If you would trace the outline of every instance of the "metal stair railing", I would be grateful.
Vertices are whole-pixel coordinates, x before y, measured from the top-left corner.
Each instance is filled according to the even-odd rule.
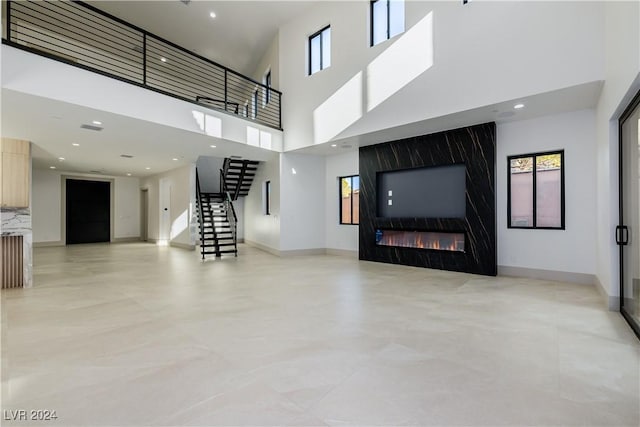
[[[204,250],[204,230],[203,207],[203,201],[201,195],[201,191],[197,168],[196,171],[196,193],[198,204],[199,224],[201,249],[202,257],[203,261],[205,257]]]
[[[232,202],[231,196],[227,189],[226,178],[225,180],[223,168],[220,171],[220,181],[221,193],[224,199],[224,204],[227,217],[227,221],[229,222],[233,240],[235,252],[235,256],[237,256],[237,217],[234,206]]]

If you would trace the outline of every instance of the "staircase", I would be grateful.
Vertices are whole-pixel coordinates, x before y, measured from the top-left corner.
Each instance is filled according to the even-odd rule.
[[[200,235],[200,247],[203,261],[207,255],[213,255],[217,258],[232,254],[237,257],[237,218],[233,203],[238,197],[247,196],[257,170],[259,161],[246,160],[231,158],[226,158],[220,171],[220,191],[215,193],[202,192],[197,170],[196,171],[196,187],[197,193],[196,197]]]
[[[200,248],[203,261],[207,255],[213,255],[217,258],[227,255],[232,255],[237,256],[237,238],[236,234],[237,228],[237,217],[232,203],[227,194],[219,193],[205,193],[200,191],[200,186],[196,170],[197,196],[197,207],[199,214]]]
[[[259,162],[257,161],[247,160],[232,158],[226,158],[223,165],[222,174],[226,183],[225,191],[229,193],[231,200],[236,201],[239,197],[247,196],[257,170]]]

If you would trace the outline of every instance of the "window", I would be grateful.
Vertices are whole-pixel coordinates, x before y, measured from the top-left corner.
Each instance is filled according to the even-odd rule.
[[[268,70],[263,79],[263,83],[267,87],[263,88],[263,104],[266,106],[270,101],[271,76],[271,70]]]
[[[564,150],[559,151],[513,156],[508,156],[508,228],[565,229],[564,186]]]
[[[265,182],[264,193],[264,197],[265,215],[270,215],[271,202],[270,198],[271,190],[271,184],[270,180]]]
[[[356,225],[359,224],[359,194],[360,188],[358,175],[339,177],[340,187],[340,224],[352,224]]]
[[[331,40],[330,25],[321,30],[309,37],[309,76],[330,66],[331,64]]]
[[[404,0],[372,0],[370,4],[371,28],[371,46],[374,46],[403,32],[405,24],[404,15]]]
[[[257,89],[253,93],[251,118],[255,119],[257,118],[258,104],[258,98],[259,94]]]

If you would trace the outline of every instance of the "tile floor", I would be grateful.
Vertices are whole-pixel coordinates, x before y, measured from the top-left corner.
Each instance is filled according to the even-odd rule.
[[[541,426],[572,425],[639,426],[640,344],[619,314],[605,311],[596,290],[589,286],[510,278],[494,278],[366,262],[332,256],[279,258],[242,245],[240,257],[202,263],[195,252],[146,244],[117,244],[35,249],[35,286],[31,289],[2,291],[2,425],[128,426],[289,425],[400,425]],[[56,421],[10,421],[16,410],[56,410]]]

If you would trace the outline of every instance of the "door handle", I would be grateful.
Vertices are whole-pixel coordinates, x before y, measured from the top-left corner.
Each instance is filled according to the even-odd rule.
[[[622,225],[618,225],[617,227],[616,225],[616,243],[619,245],[624,246],[628,244],[629,238],[629,231],[627,226]]]

